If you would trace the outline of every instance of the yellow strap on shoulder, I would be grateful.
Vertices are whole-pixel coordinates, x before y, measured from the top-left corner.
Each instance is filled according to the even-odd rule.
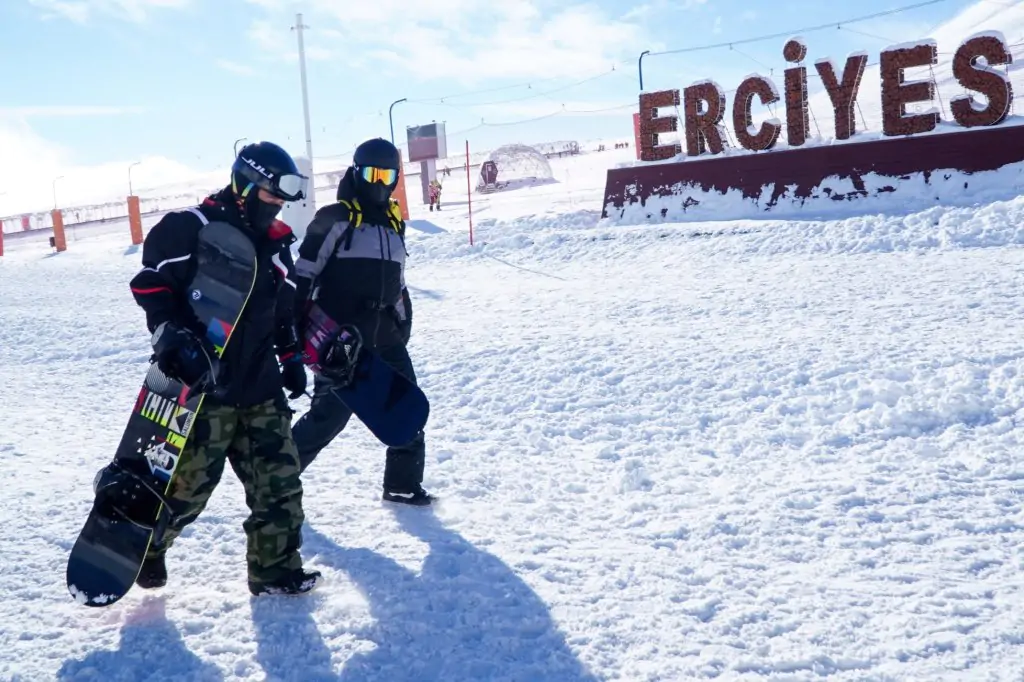
[[[404,224],[401,213],[401,208],[400,203],[394,198],[390,199],[389,212],[389,219],[392,229],[394,229],[397,234],[402,235],[404,228]]]
[[[349,221],[352,226],[360,229],[362,221],[362,210],[357,198],[353,198],[352,203],[344,199],[340,199],[339,202],[348,208],[350,213]]]

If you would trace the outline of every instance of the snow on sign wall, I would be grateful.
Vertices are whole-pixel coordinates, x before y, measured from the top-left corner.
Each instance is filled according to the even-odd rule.
[[[900,204],[922,210],[938,203],[958,204],[962,197],[970,198],[980,190],[998,193],[990,198],[1007,199],[1020,193],[1024,154],[1024,122],[945,134],[938,132],[917,136],[782,150],[771,153],[715,156],[698,161],[640,165],[608,170],[603,216],[619,224],[639,224],[650,222],[755,218],[769,211],[776,217],[806,215],[811,208],[820,213],[829,213],[829,206],[841,201],[878,198],[899,192],[905,195]]]
[[[785,70],[783,98],[770,78],[753,73],[740,84],[732,98],[732,134],[723,123],[729,110],[725,90],[712,80],[699,81],[684,89],[641,93],[639,114],[640,164],[608,171],[604,217],[621,217],[638,204],[644,220],[671,215],[676,218],[702,202],[701,193],[714,189],[723,195],[733,191],[762,210],[771,210],[787,199],[801,205],[809,198],[854,199],[875,194],[862,179],[870,173],[893,181],[880,183],[877,192],[893,192],[912,175],[924,173],[924,184],[929,184],[931,172],[945,169],[968,173],[992,170],[1024,160],[1024,131],[1010,115],[1014,92],[1008,72],[996,67],[1011,65],[1013,57],[1004,36],[995,30],[974,34],[960,44],[953,59],[953,74],[960,94],[948,100],[951,121],[943,122],[932,65],[937,64],[938,48],[933,39],[894,45],[882,51],[879,58],[881,132],[857,131],[857,99],[868,62],[867,53],[850,54],[841,69],[830,59],[818,59],[814,65],[832,104],[834,139],[810,138],[806,58],[808,49],[801,38],[790,39],[783,48],[783,57],[793,66]],[[756,125],[751,110],[755,98],[768,107],[780,102],[785,108],[785,125],[773,116]],[[680,130],[680,142],[664,144],[658,137]],[[995,126],[999,128],[979,138],[978,131]],[[647,208],[648,199],[657,196],[659,206]],[[784,138],[787,151],[773,149]],[[907,78],[914,73],[932,74],[923,78]],[[730,140],[737,140],[740,149],[730,148]]]

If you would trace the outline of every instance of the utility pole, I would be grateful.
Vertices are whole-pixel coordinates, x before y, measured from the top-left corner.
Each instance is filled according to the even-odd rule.
[[[129,165],[128,172],[129,196],[133,196],[132,182],[131,175],[131,169],[135,166],[139,165],[142,163],[140,160]]]
[[[57,182],[65,177],[62,175],[55,178],[52,182],[53,195],[54,205],[54,210],[58,210],[58,205],[56,189]]]
[[[304,45],[303,34],[303,30],[310,27],[302,23],[302,13],[296,13],[296,25],[291,28],[297,32],[301,85],[305,128],[306,144],[306,153],[312,166],[313,156],[311,138],[311,129],[309,109]]]

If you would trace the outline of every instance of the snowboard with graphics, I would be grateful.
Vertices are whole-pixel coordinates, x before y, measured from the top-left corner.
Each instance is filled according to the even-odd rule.
[[[385,362],[379,355],[363,346],[358,330],[335,322],[315,303],[309,308],[304,339],[304,361],[316,374],[324,374],[325,357],[330,351],[339,352],[346,357],[347,375],[343,380],[331,380],[333,394],[350,409],[384,445],[397,447],[407,444],[424,428],[429,416],[429,401],[420,388]]]
[[[148,371],[111,464],[98,474],[94,485],[98,495],[70,554],[66,571],[67,587],[77,602],[90,606],[106,606],[121,599],[135,582],[150,544],[160,540],[173,512],[165,503],[179,457],[206,395],[166,376],[154,363]],[[196,274],[190,286],[190,304],[218,358],[230,341],[233,329],[244,310],[256,278],[257,256],[251,241],[238,229],[220,221],[206,224],[199,232]],[[215,370],[217,359],[212,357],[211,369]]]

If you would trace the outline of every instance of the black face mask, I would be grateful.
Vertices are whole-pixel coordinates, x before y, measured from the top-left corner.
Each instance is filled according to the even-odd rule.
[[[259,200],[258,196],[252,195],[246,202],[246,217],[251,227],[258,233],[263,234],[267,232],[277,217],[283,206],[272,204]]]
[[[358,177],[355,184],[357,194],[362,201],[368,204],[382,206],[386,206],[394,188],[393,186],[385,185],[379,182],[368,183]]]

